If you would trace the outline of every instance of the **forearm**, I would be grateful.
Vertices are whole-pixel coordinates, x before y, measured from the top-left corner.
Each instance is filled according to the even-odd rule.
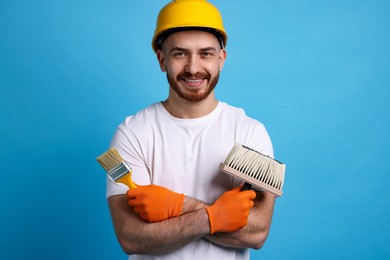
[[[123,196],[114,196],[109,198],[109,203],[115,229],[119,241],[124,251],[128,254],[162,254],[170,252],[180,248],[191,242],[200,238],[209,233],[209,226],[207,212],[201,208],[189,212],[189,208],[197,208],[196,204],[187,202],[182,209],[187,211],[181,216],[154,223],[148,223],[141,219],[127,204],[127,198],[124,194]]]
[[[244,227],[236,232],[228,233],[218,233],[211,235],[206,235],[204,238],[215,244],[226,247],[241,248],[249,248],[258,249],[262,247],[268,235],[270,228],[273,211],[274,206],[275,196],[269,193],[265,192],[258,192],[254,207],[250,211],[248,219],[248,224]]]
[[[216,233],[212,235],[210,234],[205,235],[204,238],[215,244],[226,247],[239,248],[247,248],[260,249],[264,244],[269,232],[274,208],[275,196],[267,192],[257,192],[257,196],[254,202],[254,206],[250,211],[247,225],[239,230],[231,233]],[[192,198],[186,197],[183,204],[182,214],[198,210],[204,209],[210,205],[198,200]]]
[[[229,233],[216,233],[212,235],[210,234],[205,236],[206,239],[215,244],[226,247],[237,248],[250,248],[257,249],[261,248],[266,238],[268,233],[268,229],[262,229],[254,224],[254,222],[249,219],[247,225],[241,229],[235,232]]]
[[[206,207],[211,205],[209,205],[202,201],[189,197],[185,196],[184,201],[181,213],[182,214],[190,213],[196,211],[201,210],[205,210]]]

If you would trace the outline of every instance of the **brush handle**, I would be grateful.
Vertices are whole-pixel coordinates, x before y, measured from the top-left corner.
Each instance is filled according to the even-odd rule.
[[[243,187],[242,187],[241,191],[250,190],[252,189],[252,185],[246,182],[245,183]]]
[[[137,187],[132,180],[131,176],[132,172],[130,170],[130,172],[126,174],[121,178],[116,181],[122,183],[126,185],[131,189],[136,188],[137,188]]]

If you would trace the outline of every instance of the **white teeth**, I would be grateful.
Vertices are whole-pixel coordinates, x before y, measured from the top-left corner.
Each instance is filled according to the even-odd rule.
[[[202,81],[200,80],[188,80],[187,78],[186,82],[193,83],[197,83]]]

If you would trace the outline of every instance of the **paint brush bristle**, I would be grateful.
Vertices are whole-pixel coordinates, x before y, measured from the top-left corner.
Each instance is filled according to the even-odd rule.
[[[285,164],[279,162],[274,159],[252,149],[236,143],[227,157],[224,163],[221,163],[220,168],[222,171],[245,181],[248,185],[252,185],[254,189],[268,191],[278,196],[282,196],[282,189],[284,181],[285,168],[286,168]]]
[[[119,153],[114,147],[112,147],[106,152],[98,157],[97,160],[104,169],[108,172],[109,172],[123,162],[124,160]]]

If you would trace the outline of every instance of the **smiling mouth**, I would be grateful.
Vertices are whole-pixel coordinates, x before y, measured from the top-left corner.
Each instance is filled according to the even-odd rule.
[[[186,85],[192,87],[197,87],[203,84],[204,80],[205,79],[187,79],[183,78],[181,79],[185,84]]]
[[[182,82],[183,85],[189,88],[198,88],[202,86],[206,81],[210,80],[210,76],[208,73],[204,72],[199,72],[195,74],[192,74],[185,72],[178,74],[178,80]]]

